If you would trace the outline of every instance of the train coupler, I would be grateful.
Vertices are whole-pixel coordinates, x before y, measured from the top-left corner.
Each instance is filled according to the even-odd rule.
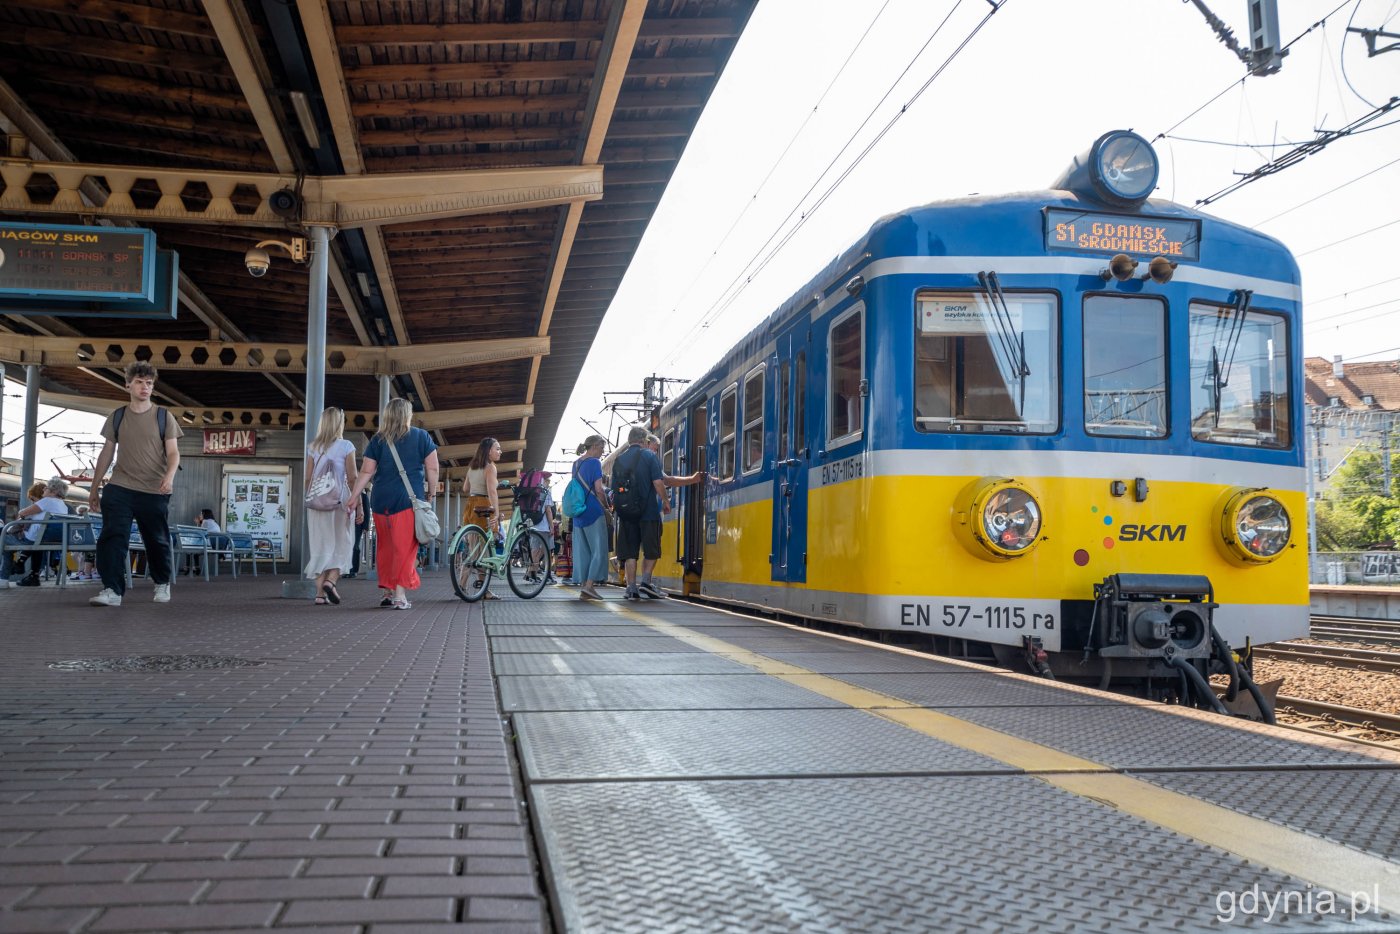
[[[1055,676],[1048,662],[1048,654],[1043,647],[1042,640],[1038,637],[1025,634],[1022,638],[1022,645],[1025,658],[1030,671],[1034,674],[1054,680]]]

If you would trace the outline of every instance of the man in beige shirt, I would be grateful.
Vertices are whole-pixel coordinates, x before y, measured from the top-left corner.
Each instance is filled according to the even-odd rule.
[[[108,417],[100,433],[106,441],[96,463],[89,504],[92,511],[100,509],[104,525],[97,543],[97,568],[105,588],[88,602],[100,606],[120,606],[125,589],[131,523],[135,521],[145,547],[156,603],[169,603],[174,561],[168,523],[169,500],[179,462],[177,439],[183,434],[176,420],[150,401],[158,373],[148,362],[137,361],[128,366],[124,375],[131,401]],[[103,484],[102,480],[115,455],[117,460],[110,480]]]

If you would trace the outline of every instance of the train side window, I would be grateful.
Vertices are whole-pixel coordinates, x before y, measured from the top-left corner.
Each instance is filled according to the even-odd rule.
[[[1289,351],[1287,322],[1282,315],[1202,302],[1191,302],[1189,309],[1190,374],[1191,386],[1191,432],[1194,439],[1207,442],[1277,448],[1286,448],[1293,442],[1290,415],[1292,401],[1289,390]]]
[[[743,398],[743,417],[742,472],[748,474],[761,468],[763,461],[764,424],[763,423],[765,380],[766,367],[761,365],[750,372],[745,378]]]
[[[1097,295],[1084,298],[1083,316],[1084,380],[1084,415],[1086,432],[1091,435],[1161,438],[1168,434],[1168,392],[1166,358],[1166,304],[1158,298],[1111,295]]]
[[[675,430],[671,429],[664,434],[662,448],[662,464],[664,473],[673,475],[676,471],[675,458]]]
[[[719,437],[718,468],[719,478],[724,481],[734,476],[735,458],[737,383],[725,390],[721,397],[719,412]]]
[[[858,305],[833,321],[829,337],[827,394],[828,400],[828,446],[833,447],[854,439],[861,432],[863,425],[863,305]]]
[[[777,415],[778,423],[776,428],[777,446],[777,459],[780,461],[788,459],[791,448],[789,432],[790,428],[790,405],[791,401],[790,374],[790,362],[785,360],[780,363],[778,381],[778,402]]]
[[[1059,411],[1058,298],[1050,293],[1004,293],[1005,304],[993,304],[986,292],[921,292],[916,296],[915,371],[915,418],[917,430],[928,432],[976,432],[1051,433],[1058,429]]]
[[[795,394],[794,403],[794,425],[793,429],[794,447],[794,453],[802,455],[805,450],[805,442],[806,436],[805,427],[807,354],[805,347],[797,355],[795,363],[794,390]]]

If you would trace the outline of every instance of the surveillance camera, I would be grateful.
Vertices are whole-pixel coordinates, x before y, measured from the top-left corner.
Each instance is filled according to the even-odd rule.
[[[256,247],[248,250],[245,255],[245,265],[250,275],[256,278],[263,277],[268,271],[270,267],[270,257],[266,251]]]

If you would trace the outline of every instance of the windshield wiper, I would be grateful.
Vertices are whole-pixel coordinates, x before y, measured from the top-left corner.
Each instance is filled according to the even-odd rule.
[[[1019,382],[1018,416],[1024,414],[1026,380],[1030,373],[1025,357],[1024,335],[1017,331],[998,278],[995,271],[978,272],[978,281],[988,296],[997,330],[996,336],[1013,375]]]
[[[1233,305],[1226,335],[1224,353],[1220,352],[1213,340],[1211,351],[1212,403],[1215,426],[1219,426],[1221,402],[1224,388],[1229,385],[1234,358],[1244,331],[1245,320],[1250,307],[1253,293],[1249,290],[1241,289],[1234,292],[1232,298]]]

